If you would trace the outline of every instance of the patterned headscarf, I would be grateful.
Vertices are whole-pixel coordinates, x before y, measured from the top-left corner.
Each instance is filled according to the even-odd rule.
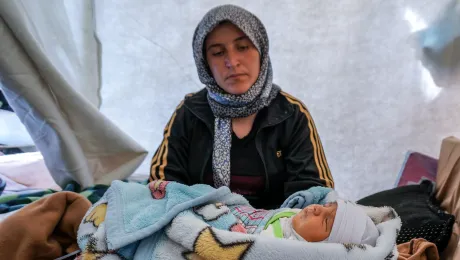
[[[214,174],[214,183],[216,187],[225,186],[230,186],[230,154],[232,133],[231,118],[237,118],[246,117],[258,112],[263,108],[269,105],[279,92],[279,87],[272,83],[272,69],[269,54],[269,43],[267,34],[265,28],[261,22],[256,16],[244,9],[233,5],[224,5],[212,9],[206,14],[196,28],[193,39],[193,45],[194,57],[200,81],[205,84],[208,91],[208,101],[215,117],[214,130],[213,158],[212,162]],[[227,93],[219,87],[209,69],[204,51],[204,47],[206,36],[217,26],[221,23],[227,21],[232,23],[245,33],[256,47],[261,57],[261,66],[259,75],[257,80],[251,88],[245,93],[241,95],[235,95]]]

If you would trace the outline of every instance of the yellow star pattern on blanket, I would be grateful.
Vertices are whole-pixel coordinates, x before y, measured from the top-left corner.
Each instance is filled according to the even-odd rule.
[[[201,231],[195,242],[194,247],[194,252],[184,254],[184,257],[189,260],[199,260],[203,259],[210,260],[237,260],[242,258],[242,257],[252,244],[252,241],[242,242],[235,242],[227,244],[224,244],[220,241],[218,239],[215,234],[210,227],[208,227]]]
[[[105,219],[105,217],[107,209],[107,205],[106,203],[102,203],[94,208],[91,212],[92,213],[88,214],[86,218],[84,219],[85,223],[93,223],[93,225],[97,228]]]
[[[96,260],[100,259],[105,256],[107,255],[104,253],[86,253],[82,254],[82,255],[79,260],[81,259],[82,260]]]
[[[119,255],[111,253],[112,252],[95,252],[97,253],[89,252],[83,252],[81,256],[78,257],[74,260],[97,260],[104,259],[121,260],[125,258],[121,258]]]

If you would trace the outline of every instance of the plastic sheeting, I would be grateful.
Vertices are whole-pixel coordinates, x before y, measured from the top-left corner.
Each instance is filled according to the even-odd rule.
[[[71,180],[75,180],[85,187],[98,183],[109,184],[112,180],[126,178],[135,170],[145,157],[145,150],[132,139],[121,131],[109,120],[98,111],[99,102],[97,93],[99,88],[98,51],[97,40],[94,35],[93,10],[92,1],[68,1],[52,0],[46,1],[20,0],[13,1],[0,0],[0,77],[2,81],[4,93],[12,107],[30,134],[37,147],[43,155],[45,163],[56,183],[62,187]]]
[[[430,25],[415,33],[414,32],[413,40],[414,47],[417,51],[418,56],[421,60],[424,66],[429,70],[435,84],[441,87],[449,87],[457,85],[460,80],[460,0],[451,0],[438,16]]]

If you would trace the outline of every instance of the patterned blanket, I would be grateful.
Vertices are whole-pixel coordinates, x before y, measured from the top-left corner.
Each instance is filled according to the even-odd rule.
[[[35,189],[37,190],[30,190],[7,195],[0,196],[0,214],[11,212],[22,208],[27,205],[44,197],[59,192],[51,189],[41,190]],[[100,200],[109,187],[108,185],[97,185],[83,189],[82,189],[80,185],[75,182],[70,182],[62,191],[69,191],[78,193],[86,198],[93,204]],[[147,181],[138,183],[147,184]],[[122,182],[128,182],[126,179]]]
[[[114,181],[102,198],[90,208],[83,219],[78,232],[78,243],[82,252],[81,259],[249,259],[341,259],[397,259],[396,238],[401,223],[394,211],[382,210],[382,208],[366,208],[367,212],[376,223],[380,234],[375,247],[365,245],[326,243],[313,243],[268,237],[257,235],[257,230],[264,226],[270,217],[278,212],[253,209],[242,196],[231,193],[227,186],[216,189],[206,185],[187,186],[172,182],[156,181],[148,186],[144,185]]]

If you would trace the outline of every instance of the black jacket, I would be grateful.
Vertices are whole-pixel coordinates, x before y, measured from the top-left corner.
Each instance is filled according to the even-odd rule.
[[[313,186],[322,186],[333,187],[334,183],[326,159],[319,136],[316,130],[315,125],[306,107],[299,100],[282,91],[268,107],[256,136],[256,146],[265,168],[265,192],[261,199],[268,204],[279,206],[288,196],[297,191],[307,189]],[[164,140],[154,155],[151,165],[150,180],[163,179],[191,185],[204,182],[205,173],[208,163],[212,158],[214,123],[215,118],[207,101],[207,90],[204,89],[194,94],[190,94],[180,103],[164,130]]]

